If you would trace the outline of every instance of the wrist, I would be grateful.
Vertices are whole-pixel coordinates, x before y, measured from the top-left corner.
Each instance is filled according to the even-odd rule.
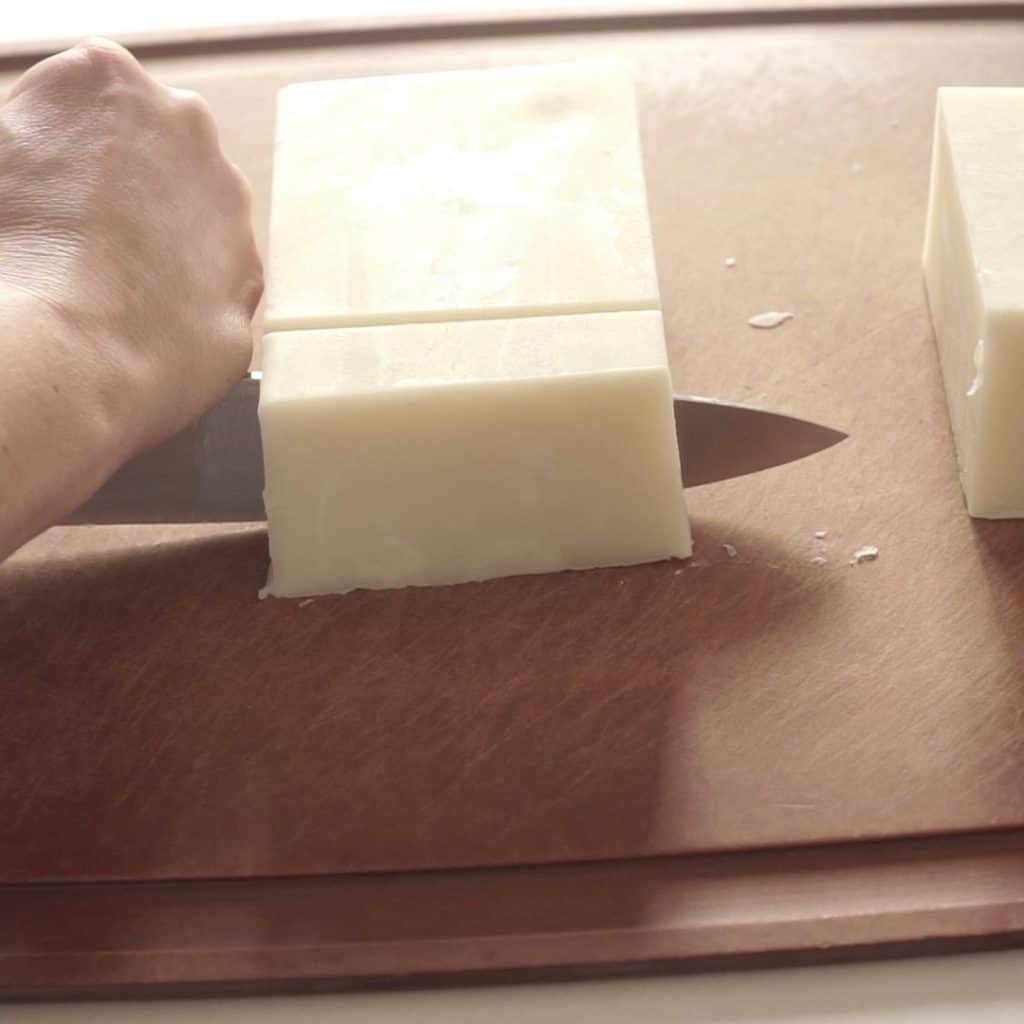
[[[5,379],[0,379],[0,558],[70,512],[88,498],[132,452],[132,436],[124,412],[131,374],[118,364],[117,346],[105,345],[89,325],[80,325],[65,310],[17,288],[0,283],[0,312],[5,324],[0,350]]]

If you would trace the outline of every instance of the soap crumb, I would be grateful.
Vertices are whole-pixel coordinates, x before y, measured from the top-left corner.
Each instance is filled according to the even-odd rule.
[[[736,265],[736,259],[732,257],[727,257],[724,262],[725,268],[734,268]]]
[[[689,563],[690,567],[695,568],[702,568],[707,567],[710,563],[705,560],[696,559],[692,559]]]
[[[815,556],[810,559],[810,563],[817,566],[821,566],[827,564],[827,560],[825,557],[818,555],[820,556]]]
[[[854,552],[849,564],[855,566],[867,562],[877,560],[879,553],[879,548],[874,545],[865,545]]]
[[[307,598],[298,602],[298,608],[304,608],[314,603],[315,598]]]
[[[827,530],[820,530],[816,531],[814,535],[816,539],[820,540],[824,540],[827,536]]]
[[[684,570],[680,569],[676,569],[673,573],[674,576],[678,576],[682,574]]]
[[[722,547],[729,558],[735,558],[737,555],[737,548],[733,545],[729,543],[723,543]]]
[[[788,320],[794,318],[794,313],[786,311],[771,311],[753,316],[748,319],[747,323],[752,327],[760,329],[769,329],[777,327]]]

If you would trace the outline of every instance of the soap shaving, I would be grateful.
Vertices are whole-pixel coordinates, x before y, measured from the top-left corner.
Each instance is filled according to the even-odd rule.
[[[724,262],[725,268],[734,268],[736,265],[736,259],[732,257],[727,257]]]
[[[821,566],[827,564],[827,560],[825,557],[818,555],[820,556],[815,556],[810,559],[810,563],[817,566]]]
[[[726,554],[730,558],[735,558],[737,555],[737,548],[733,545],[729,543],[723,543],[722,547]]]
[[[879,554],[879,548],[874,545],[865,545],[854,552],[849,564],[853,566],[876,560]]]
[[[821,540],[826,539],[827,535],[827,530],[820,530],[816,531],[814,535],[816,539]]]
[[[790,319],[794,318],[795,314],[787,311],[770,311],[750,317],[747,322],[752,327],[759,329],[770,329],[775,328]]]

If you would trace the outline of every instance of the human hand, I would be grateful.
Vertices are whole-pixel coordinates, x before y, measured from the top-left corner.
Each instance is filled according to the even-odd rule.
[[[94,39],[43,61],[23,74],[0,109],[0,289],[30,297],[70,333],[65,364],[69,381],[83,382],[101,408],[90,414],[106,417],[105,443],[115,445],[114,464],[176,432],[226,393],[247,369],[251,352],[251,319],[262,292],[262,271],[251,228],[249,189],[238,170],[221,154],[212,113],[197,95],[164,87],[150,77],[126,50],[108,41]]]

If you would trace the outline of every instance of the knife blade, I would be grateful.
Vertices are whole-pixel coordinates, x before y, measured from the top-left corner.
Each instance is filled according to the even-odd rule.
[[[128,462],[90,499],[65,520],[66,524],[253,522],[264,520],[262,450],[257,412],[261,374],[253,372],[187,430]],[[674,397],[675,422],[682,456],[682,478],[687,489],[752,473],[800,459],[834,445],[848,436],[842,432],[813,422],[750,406],[694,396]]]

